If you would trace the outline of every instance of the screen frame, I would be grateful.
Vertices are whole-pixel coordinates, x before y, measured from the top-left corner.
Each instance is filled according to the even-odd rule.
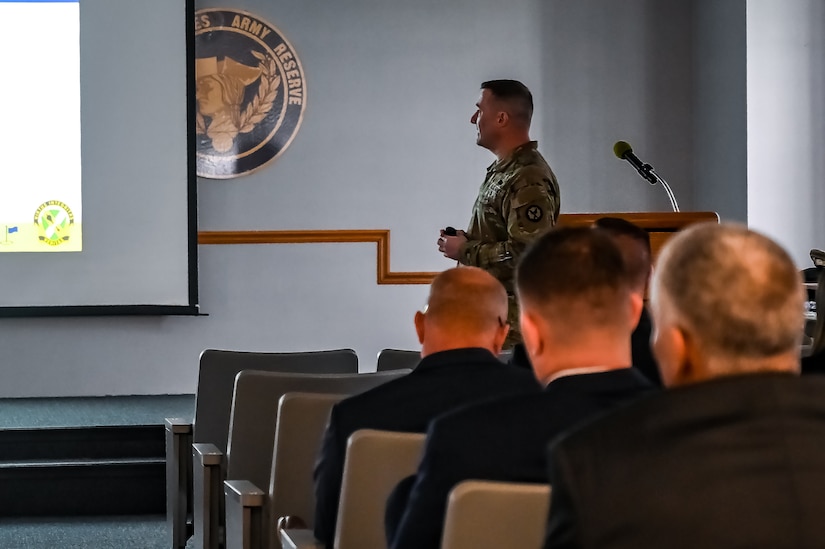
[[[119,305],[45,306],[12,306],[0,307],[0,318],[21,317],[116,316],[200,316],[198,285],[198,228],[197,205],[197,170],[195,112],[196,107],[195,58],[195,9],[194,0],[183,0],[186,20],[185,38],[186,60],[186,87],[187,183],[187,225],[188,305],[153,305],[149,304]]]

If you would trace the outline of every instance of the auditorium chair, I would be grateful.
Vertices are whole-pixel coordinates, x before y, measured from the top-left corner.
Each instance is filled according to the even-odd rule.
[[[262,488],[270,486],[273,476],[273,469],[278,461],[274,456],[279,449],[283,450],[283,440],[278,447],[278,434],[282,421],[279,401],[285,394],[296,392],[347,395],[356,394],[407,374],[407,369],[388,372],[353,374],[299,374],[247,371],[239,373],[236,382],[226,455],[210,444],[193,444],[195,493],[195,548],[213,549],[219,546],[222,540],[224,479],[242,480]],[[324,415],[322,423],[305,423],[304,432],[315,453],[328,420]],[[314,453],[309,459],[309,486],[311,487],[311,470],[315,457]],[[287,430],[280,437],[286,437]],[[269,515],[263,519],[266,523]]]
[[[504,547],[524,549],[540,549],[544,541],[550,501],[550,485],[470,480],[457,484],[450,492],[441,544],[441,549],[498,549]]]
[[[226,452],[231,404],[235,377],[241,370],[252,370],[284,372],[331,373],[358,373],[358,359],[353,349],[342,349],[323,351],[280,353],[268,353],[207,349],[200,354],[195,406],[194,422],[180,418],[166,418],[166,475],[167,497],[167,525],[172,549],[185,547],[188,536],[187,519],[192,516],[192,443],[210,442],[221,452]]]
[[[420,351],[392,349],[383,349],[378,353],[376,371],[385,371],[401,369],[413,369],[417,366],[421,359]]]
[[[422,454],[425,438],[424,433],[405,433],[365,429],[356,431],[348,440],[334,545],[335,549],[385,549],[384,514],[386,501],[393,488],[403,479],[415,473]],[[283,549],[323,549],[322,543],[314,539],[311,529],[285,529],[280,533]]]

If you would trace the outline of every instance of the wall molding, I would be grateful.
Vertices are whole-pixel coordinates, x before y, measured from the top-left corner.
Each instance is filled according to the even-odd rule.
[[[374,230],[297,230],[275,231],[204,231],[198,233],[198,243],[202,245],[253,244],[297,244],[320,243],[375,243],[377,247],[377,284],[401,285],[410,284],[430,284],[438,272],[391,272],[390,267],[390,231],[385,229]]]
[[[390,231],[386,229],[360,230],[294,230],[272,231],[204,231],[198,233],[198,243],[202,245],[253,244],[299,244],[322,243],[375,243],[377,247],[377,284],[399,285],[414,284],[430,284],[438,272],[391,272],[390,267]],[[654,258],[663,244],[674,234],[686,226],[694,223],[706,221],[718,222],[720,217],[714,212],[644,212],[624,213],[597,213],[563,214],[559,216],[559,225],[576,226],[590,226],[597,219],[606,215],[619,216],[638,225],[650,233]]]

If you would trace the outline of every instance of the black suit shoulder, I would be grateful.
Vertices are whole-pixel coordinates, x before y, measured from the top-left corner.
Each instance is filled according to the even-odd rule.
[[[336,405],[334,411],[343,430],[367,428],[419,432],[425,432],[429,421],[438,415],[463,405],[485,399],[528,393],[538,393],[541,388],[532,372],[503,364],[491,354],[487,353],[488,357],[481,357],[471,361],[448,361],[432,366],[423,363],[410,374],[344,400]]]
[[[748,421],[761,417],[772,417],[781,413],[795,413],[807,409],[819,409],[825,412],[825,379],[813,378],[802,378],[788,373],[733,376],[662,391],[632,403],[609,415],[592,422],[568,436],[566,443],[571,446],[590,446],[590,439],[597,439],[602,442],[614,441],[624,446],[629,437],[637,436],[651,442],[657,434],[675,429],[677,424],[682,429],[696,428],[692,432],[703,433],[710,420],[714,426],[745,415]]]
[[[819,518],[825,511],[821,493],[825,486],[825,391],[825,379],[796,377],[788,374],[761,374],[726,378],[666,391],[630,404],[555,441],[550,450],[551,513],[546,549],[577,547],[620,548],[666,546],[674,548],[739,546],[772,548],[811,547],[810,540],[819,538]],[[633,504],[628,506],[628,494],[633,494]]]
[[[406,508],[398,526],[389,525],[388,530],[395,532],[392,549],[423,549],[437,547],[441,534],[448,493],[459,481],[477,479],[544,483],[546,479],[545,446],[552,437],[588,418],[652,390],[651,384],[633,368],[614,371],[570,376],[553,381],[542,393],[485,401],[457,409],[434,420],[428,429],[426,446]]]
[[[804,375],[814,374],[819,375],[825,374],[825,350],[802,358],[801,363],[801,373]]]
[[[316,503],[315,518],[315,536],[328,546],[332,546],[345,458],[347,440],[357,429],[372,429],[411,432],[425,432],[430,421],[436,416],[463,404],[495,396],[538,392],[540,388],[532,373],[502,363],[491,353],[482,349],[458,349],[434,354],[424,358],[410,374],[339,402],[333,408],[314,471]]]

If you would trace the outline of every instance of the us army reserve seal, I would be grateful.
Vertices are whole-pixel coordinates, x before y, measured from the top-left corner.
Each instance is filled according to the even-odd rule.
[[[306,88],[303,70],[294,49],[277,28],[262,19],[247,12],[227,9],[203,9],[196,12],[195,72],[196,86],[197,174],[202,177],[220,179],[233,178],[253,172],[277,158],[292,142],[301,124],[306,101]]]
[[[68,206],[61,201],[51,200],[40,205],[35,212],[34,217],[34,222],[38,229],[40,241],[51,246],[56,246],[68,241],[70,237],[70,232],[74,222],[74,218],[72,213]]]

